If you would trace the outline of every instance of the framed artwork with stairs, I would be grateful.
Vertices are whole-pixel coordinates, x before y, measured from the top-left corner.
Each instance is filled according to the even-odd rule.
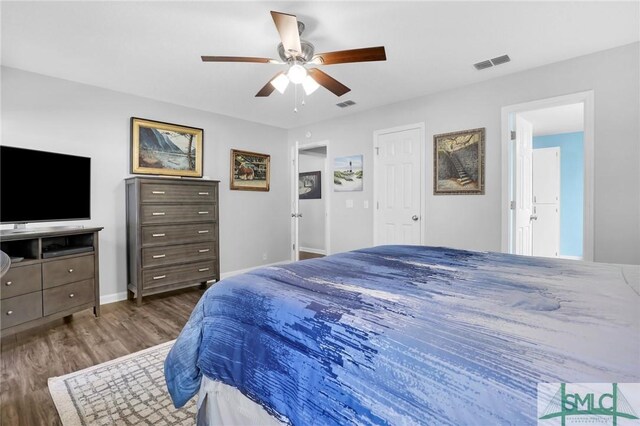
[[[485,134],[485,128],[478,128],[463,131],[434,135],[434,195],[476,194],[480,195],[484,194]]]

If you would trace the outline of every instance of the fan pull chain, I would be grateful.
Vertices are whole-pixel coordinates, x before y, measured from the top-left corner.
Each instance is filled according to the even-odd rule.
[[[297,103],[297,85],[294,85],[294,113],[296,113],[298,112]]]

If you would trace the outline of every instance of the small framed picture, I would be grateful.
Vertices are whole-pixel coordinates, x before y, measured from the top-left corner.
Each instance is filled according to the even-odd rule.
[[[131,117],[131,173],[136,174],[146,174],[191,177],[203,177],[203,129]]]
[[[270,179],[270,155],[232,149],[231,151],[230,174],[230,190],[236,190],[261,191],[269,191]]]
[[[354,156],[338,157],[334,158],[334,191],[337,192],[363,191],[363,155],[352,155]]]
[[[322,190],[321,189],[321,171],[314,171],[312,172],[305,172],[299,173],[299,183],[298,187],[299,193],[299,199],[321,199]]]
[[[484,170],[485,160],[485,128],[480,128],[456,132],[434,135],[434,195],[477,194],[484,194],[484,184],[485,174]]]

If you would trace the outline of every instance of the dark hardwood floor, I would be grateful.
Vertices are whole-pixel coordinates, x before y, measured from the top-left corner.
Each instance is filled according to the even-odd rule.
[[[131,300],[101,306],[101,318],[95,318],[90,310],[75,314],[70,321],[59,320],[47,326],[3,338],[1,342],[0,421],[1,426],[25,425],[32,426],[61,424],[47,386],[47,378],[63,375],[126,355],[176,338],[204,290],[190,289],[145,298],[142,306],[138,308]]]
[[[302,260],[310,259],[315,258],[325,257],[324,255],[320,254],[312,253],[303,251],[299,251],[299,259]]]

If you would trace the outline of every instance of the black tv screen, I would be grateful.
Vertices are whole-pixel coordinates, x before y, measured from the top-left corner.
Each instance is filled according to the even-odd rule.
[[[90,219],[91,158],[84,157],[12,147],[0,146],[0,223],[18,223]]]

